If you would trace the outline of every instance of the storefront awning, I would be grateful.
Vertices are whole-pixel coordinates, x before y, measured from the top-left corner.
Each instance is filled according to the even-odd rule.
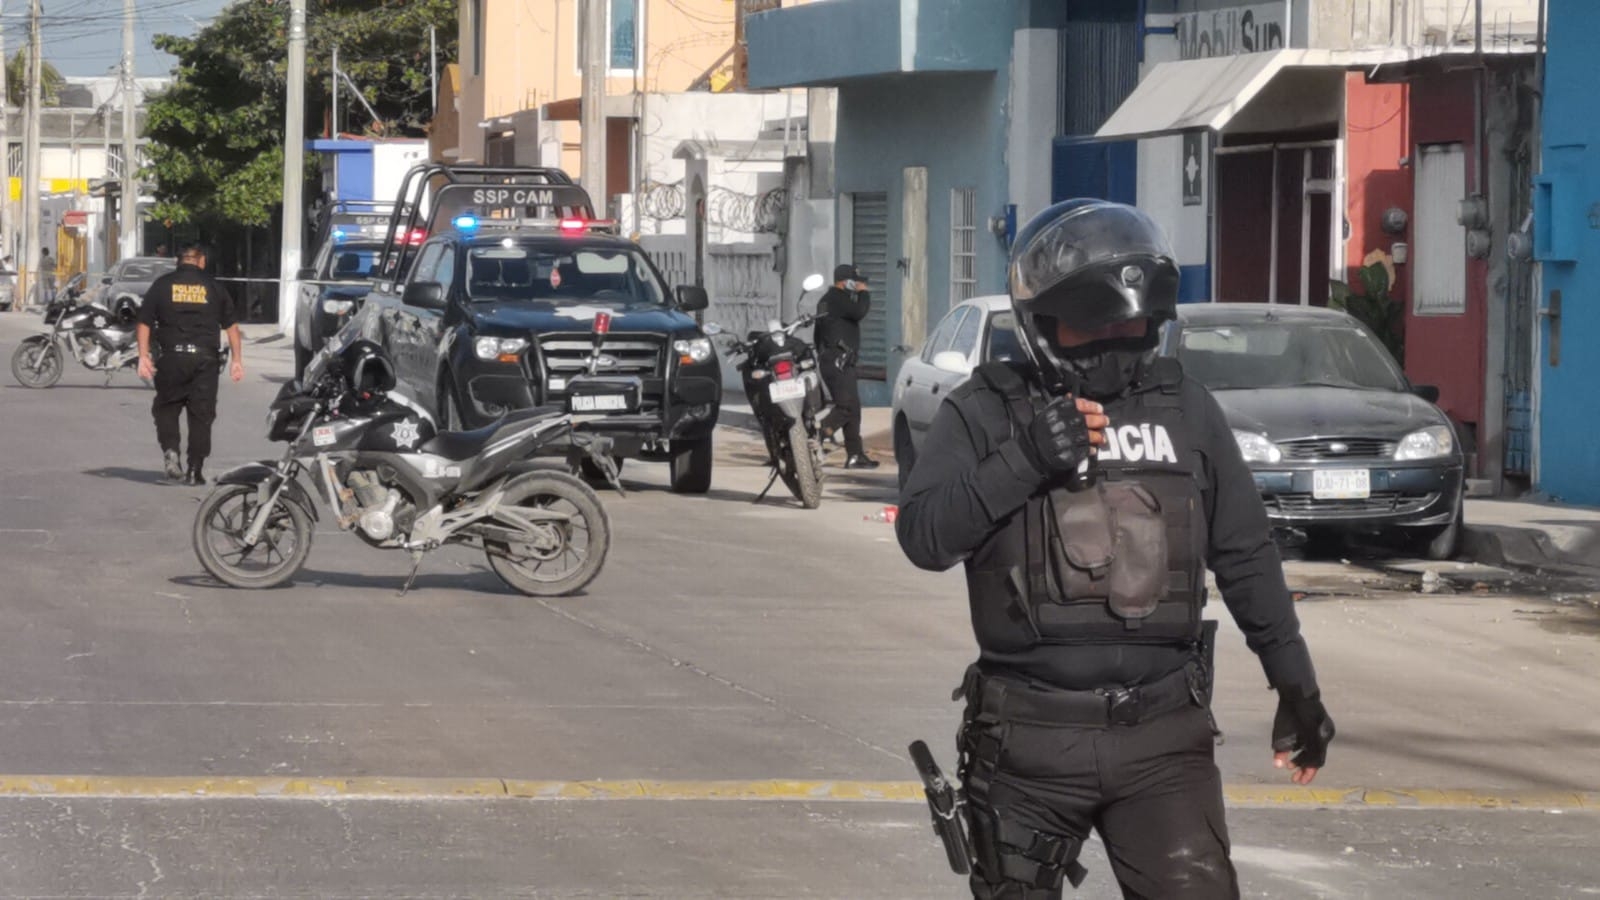
[[[1222,131],[1276,81],[1305,82],[1288,85],[1281,84],[1285,111],[1292,118],[1303,118],[1331,105],[1335,111],[1342,100],[1342,79],[1344,70],[1406,60],[1406,51],[1280,50],[1260,53],[1158,63],[1095,134],[1098,139],[1128,139],[1172,134],[1194,130]],[[1336,89],[1335,97],[1321,97],[1329,89]]]

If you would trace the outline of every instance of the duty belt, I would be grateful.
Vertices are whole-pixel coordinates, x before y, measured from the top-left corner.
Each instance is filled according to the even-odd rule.
[[[999,721],[1015,721],[1051,725],[1072,725],[1094,727],[1137,724],[1191,704],[1203,707],[1202,696],[1204,676],[1200,667],[1192,663],[1149,684],[1080,691],[1053,688],[1010,677],[985,675],[975,666],[969,667],[961,688],[957,690],[953,699],[967,698],[978,716]]]
[[[176,344],[166,348],[168,352],[190,354],[199,354],[204,353],[215,355],[220,351],[212,349],[207,349],[201,345],[189,344]]]

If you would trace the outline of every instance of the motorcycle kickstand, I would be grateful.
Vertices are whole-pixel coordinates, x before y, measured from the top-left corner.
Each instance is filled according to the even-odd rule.
[[[413,563],[411,569],[405,582],[398,595],[403,598],[408,593],[412,586],[417,575],[423,555],[422,551],[415,551],[412,553]]]
[[[767,484],[751,503],[760,503],[771,489],[780,475],[777,465],[773,465]]]

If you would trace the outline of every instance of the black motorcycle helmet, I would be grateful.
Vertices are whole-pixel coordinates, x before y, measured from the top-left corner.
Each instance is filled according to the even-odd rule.
[[[1009,290],[1023,344],[1046,387],[1056,393],[1072,392],[1103,400],[1118,396],[1137,383],[1153,358],[1162,323],[1176,317],[1179,271],[1173,250],[1158,225],[1143,212],[1129,205],[1094,199],[1074,199],[1055,204],[1034,217],[1015,237],[1009,272]],[[1066,347],[1060,340],[1060,326],[1079,332],[1094,332],[1133,320],[1143,320],[1146,328],[1136,336],[1112,337]]]
[[[139,310],[139,299],[129,295],[122,295],[115,300],[112,305],[112,311],[117,321],[123,325],[130,326],[136,324]]]
[[[370,340],[356,340],[339,352],[340,371],[349,397],[357,403],[364,403],[376,399],[396,387],[397,381],[393,365],[382,347]]]

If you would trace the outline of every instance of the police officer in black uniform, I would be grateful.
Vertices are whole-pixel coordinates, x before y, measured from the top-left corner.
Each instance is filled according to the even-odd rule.
[[[832,409],[819,424],[824,440],[831,440],[834,432],[842,427],[846,452],[845,469],[876,469],[880,464],[866,454],[860,430],[862,416],[857,381],[857,367],[861,343],[861,323],[872,307],[866,279],[852,264],[840,264],[834,270],[834,284],[819,301],[814,336],[821,372],[833,402]]]
[[[979,656],[956,695],[968,703],[958,740],[974,862],[971,889],[978,898],[1055,898],[1086,874],[1076,858],[1091,828],[1098,829],[1125,897],[1239,897],[1228,841],[1209,710],[1211,622],[1202,621],[1207,566],[1279,700],[1272,736],[1276,767],[1291,768],[1294,783],[1310,784],[1334,735],[1256,488],[1220,408],[1208,391],[1155,351],[1162,322],[1175,317],[1179,273],[1172,250],[1154,221],[1132,206],[1075,199],[1045,209],[1016,236],[1009,277],[1016,320],[1032,365],[985,364],[943,403],[910,473],[903,474],[897,532],[906,555],[919,567],[940,571],[964,562]]]
[[[202,467],[211,450],[211,430],[215,415],[222,356],[219,350],[219,331],[226,331],[231,356],[230,375],[235,383],[243,379],[242,346],[235,305],[227,291],[204,272],[206,253],[199,245],[187,245],[180,249],[177,269],[153,281],[140,307],[137,334],[139,352],[138,375],[155,381],[156,395],[152,408],[167,479],[195,485],[204,483]],[[187,410],[189,436],[187,466],[180,465],[180,414]],[[153,363],[150,350],[152,334],[161,351],[159,367]]]

